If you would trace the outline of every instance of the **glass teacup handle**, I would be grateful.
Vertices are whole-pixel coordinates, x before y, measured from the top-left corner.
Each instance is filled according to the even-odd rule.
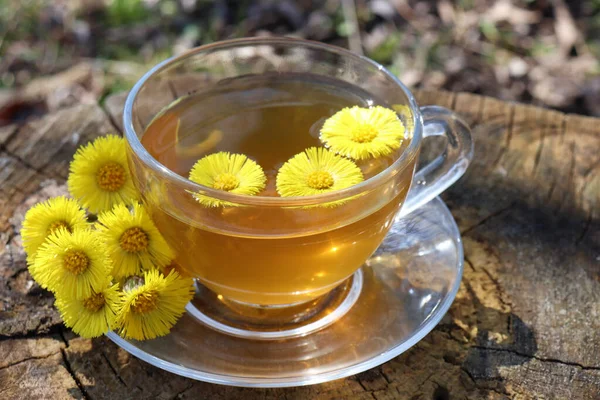
[[[459,179],[465,172],[473,156],[473,144],[469,127],[457,114],[445,108],[437,106],[426,106],[421,108],[423,119],[423,140],[429,137],[438,136],[444,136],[448,139],[444,152],[428,164],[419,168],[414,176],[412,186],[400,211],[401,216],[407,215],[428,202],[440,194]]]

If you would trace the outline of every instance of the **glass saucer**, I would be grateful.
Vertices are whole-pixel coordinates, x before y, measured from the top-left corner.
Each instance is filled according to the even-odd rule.
[[[463,249],[459,231],[451,214],[443,202],[438,197],[407,216],[396,218],[389,233],[380,247],[361,269],[362,289],[353,306],[338,320],[322,329],[299,337],[273,340],[256,340],[237,337],[210,328],[187,311],[168,336],[144,342],[123,339],[113,332],[107,334],[110,339],[130,353],[151,364],[176,374],[203,381],[234,386],[257,387],[284,387],[314,384],[337,379],[356,374],[379,365],[399,355],[414,345],[435,327],[447,311],[455,297],[459,286],[463,268]]]

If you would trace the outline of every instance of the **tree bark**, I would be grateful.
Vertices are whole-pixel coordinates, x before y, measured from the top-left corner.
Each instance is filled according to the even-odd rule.
[[[62,325],[51,295],[34,284],[27,270],[19,232],[25,210],[40,200],[66,193],[65,182],[69,162],[77,146],[99,136],[122,128],[120,116],[125,95],[111,96],[102,108],[96,105],[78,105],[18,126],[0,127],[0,239],[6,245],[0,251],[0,398],[13,399],[155,399],[237,399],[337,399],[600,399],[600,119],[587,118],[463,93],[417,92],[420,105],[435,104],[455,109],[472,125],[475,144],[475,158],[466,175],[443,195],[462,232],[465,250],[465,271],[461,287],[453,306],[437,328],[413,348],[382,366],[349,378],[315,386],[285,389],[242,389],[197,382],[162,371],[131,356],[105,338],[90,340],[76,337]]]

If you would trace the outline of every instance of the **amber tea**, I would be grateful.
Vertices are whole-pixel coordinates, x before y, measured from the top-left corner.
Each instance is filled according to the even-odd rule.
[[[320,207],[281,207],[270,210],[256,207],[228,205],[217,207],[206,207],[193,200],[191,194],[171,196],[149,204],[155,223],[177,254],[176,264],[184,271],[218,294],[235,301],[261,305],[293,304],[313,299],[329,291],[351,275],[377,248],[389,229],[391,221],[407,194],[414,169],[414,160],[410,160],[407,167],[395,172],[401,176],[380,190],[343,203]],[[286,161],[310,147],[324,147],[319,137],[324,121],[345,107],[382,105],[391,108],[360,88],[341,81],[305,74],[267,74],[243,76],[220,82],[214,87],[182,97],[164,110],[148,125],[141,142],[153,157],[169,169],[186,178],[196,161],[209,154],[224,152],[244,154],[263,168],[267,179],[265,189],[256,195],[263,197],[279,197],[275,186],[277,173]],[[356,162],[366,180],[388,168],[401,155],[407,144],[406,139],[401,147],[390,155]],[[174,203],[191,211],[193,218],[166,212],[160,205],[162,201]]]

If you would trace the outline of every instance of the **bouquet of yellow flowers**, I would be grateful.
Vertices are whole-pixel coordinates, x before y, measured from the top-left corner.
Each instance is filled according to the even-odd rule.
[[[108,135],[80,148],[76,153],[70,167],[68,189],[73,198],[57,197],[35,205],[26,213],[21,232],[29,270],[35,281],[55,294],[57,307],[66,326],[83,337],[97,337],[115,329],[122,337],[140,340],[150,339],[167,334],[183,313],[194,292],[193,280],[179,274],[172,266],[174,254],[154,224],[147,210],[138,202],[139,195],[133,183],[126,158],[126,145],[124,139],[115,135]]]

